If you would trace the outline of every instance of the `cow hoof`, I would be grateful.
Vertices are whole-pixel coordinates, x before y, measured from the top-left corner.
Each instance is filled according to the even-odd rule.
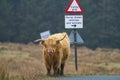
[[[53,76],[57,77],[61,76],[58,74],[53,74]]]
[[[64,76],[64,74],[60,74],[60,76]]]
[[[64,73],[62,72],[61,71],[60,76],[64,76]]]
[[[50,76],[50,74],[45,74],[48,76]]]

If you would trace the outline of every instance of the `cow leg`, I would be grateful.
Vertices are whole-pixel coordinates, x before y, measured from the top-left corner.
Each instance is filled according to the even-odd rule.
[[[50,73],[51,69],[49,68],[47,68],[47,76],[50,76]]]
[[[45,63],[45,64],[47,71],[47,75],[50,76],[51,67],[52,66],[47,63]]]
[[[57,67],[53,67],[54,72],[54,76],[57,76],[58,74],[58,68]]]
[[[57,74],[60,74],[61,70],[60,72],[60,68],[58,68],[58,70]]]
[[[65,63],[64,63],[62,64],[61,65],[61,70],[60,75],[64,75],[64,69]]]
[[[53,66],[54,74],[56,76],[58,76],[60,72],[59,65],[59,63],[55,62]]]

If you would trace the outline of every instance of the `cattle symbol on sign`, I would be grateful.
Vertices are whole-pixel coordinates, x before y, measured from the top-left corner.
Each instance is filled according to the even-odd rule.
[[[68,6],[66,10],[66,13],[82,13],[83,11],[83,10],[78,1],[79,0],[72,0]]]

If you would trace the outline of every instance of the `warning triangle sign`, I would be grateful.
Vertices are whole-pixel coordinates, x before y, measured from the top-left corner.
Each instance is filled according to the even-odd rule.
[[[84,42],[84,41],[80,35],[76,30],[75,32],[73,31],[72,30],[69,36],[70,42],[72,44],[77,43],[78,44],[83,44]],[[74,38],[74,33],[76,33],[76,42],[74,40],[75,36]]]
[[[83,13],[83,10],[78,1],[79,0],[72,0],[66,9],[66,13]]]

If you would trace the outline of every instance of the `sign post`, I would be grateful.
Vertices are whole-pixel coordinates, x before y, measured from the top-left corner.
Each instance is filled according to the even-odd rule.
[[[74,40],[75,44],[74,42],[75,50],[75,62],[76,72],[78,70],[78,66],[76,65],[78,65],[77,58],[77,45],[76,41],[77,43],[76,36],[77,38],[76,33],[76,29],[74,29]]]
[[[65,28],[68,29],[74,29],[71,33],[69,37],[70,39],[71,45],[73,43],[74,44],[75,52],[75,64],[76,72],[78,69],[77,54],[77,44],[81,43],[79,44],[83,43],[84,43],[84,42],[77,31],[77,29],[82,28],[83,28],[83,15],[77,15],[83,13],[83,10],[78,1],[79,0],[71,0],[71,1],[67,8],[66,9],[66,13],[70,15],[65,15]],[[76,15],[73,15],[74,14]]]

